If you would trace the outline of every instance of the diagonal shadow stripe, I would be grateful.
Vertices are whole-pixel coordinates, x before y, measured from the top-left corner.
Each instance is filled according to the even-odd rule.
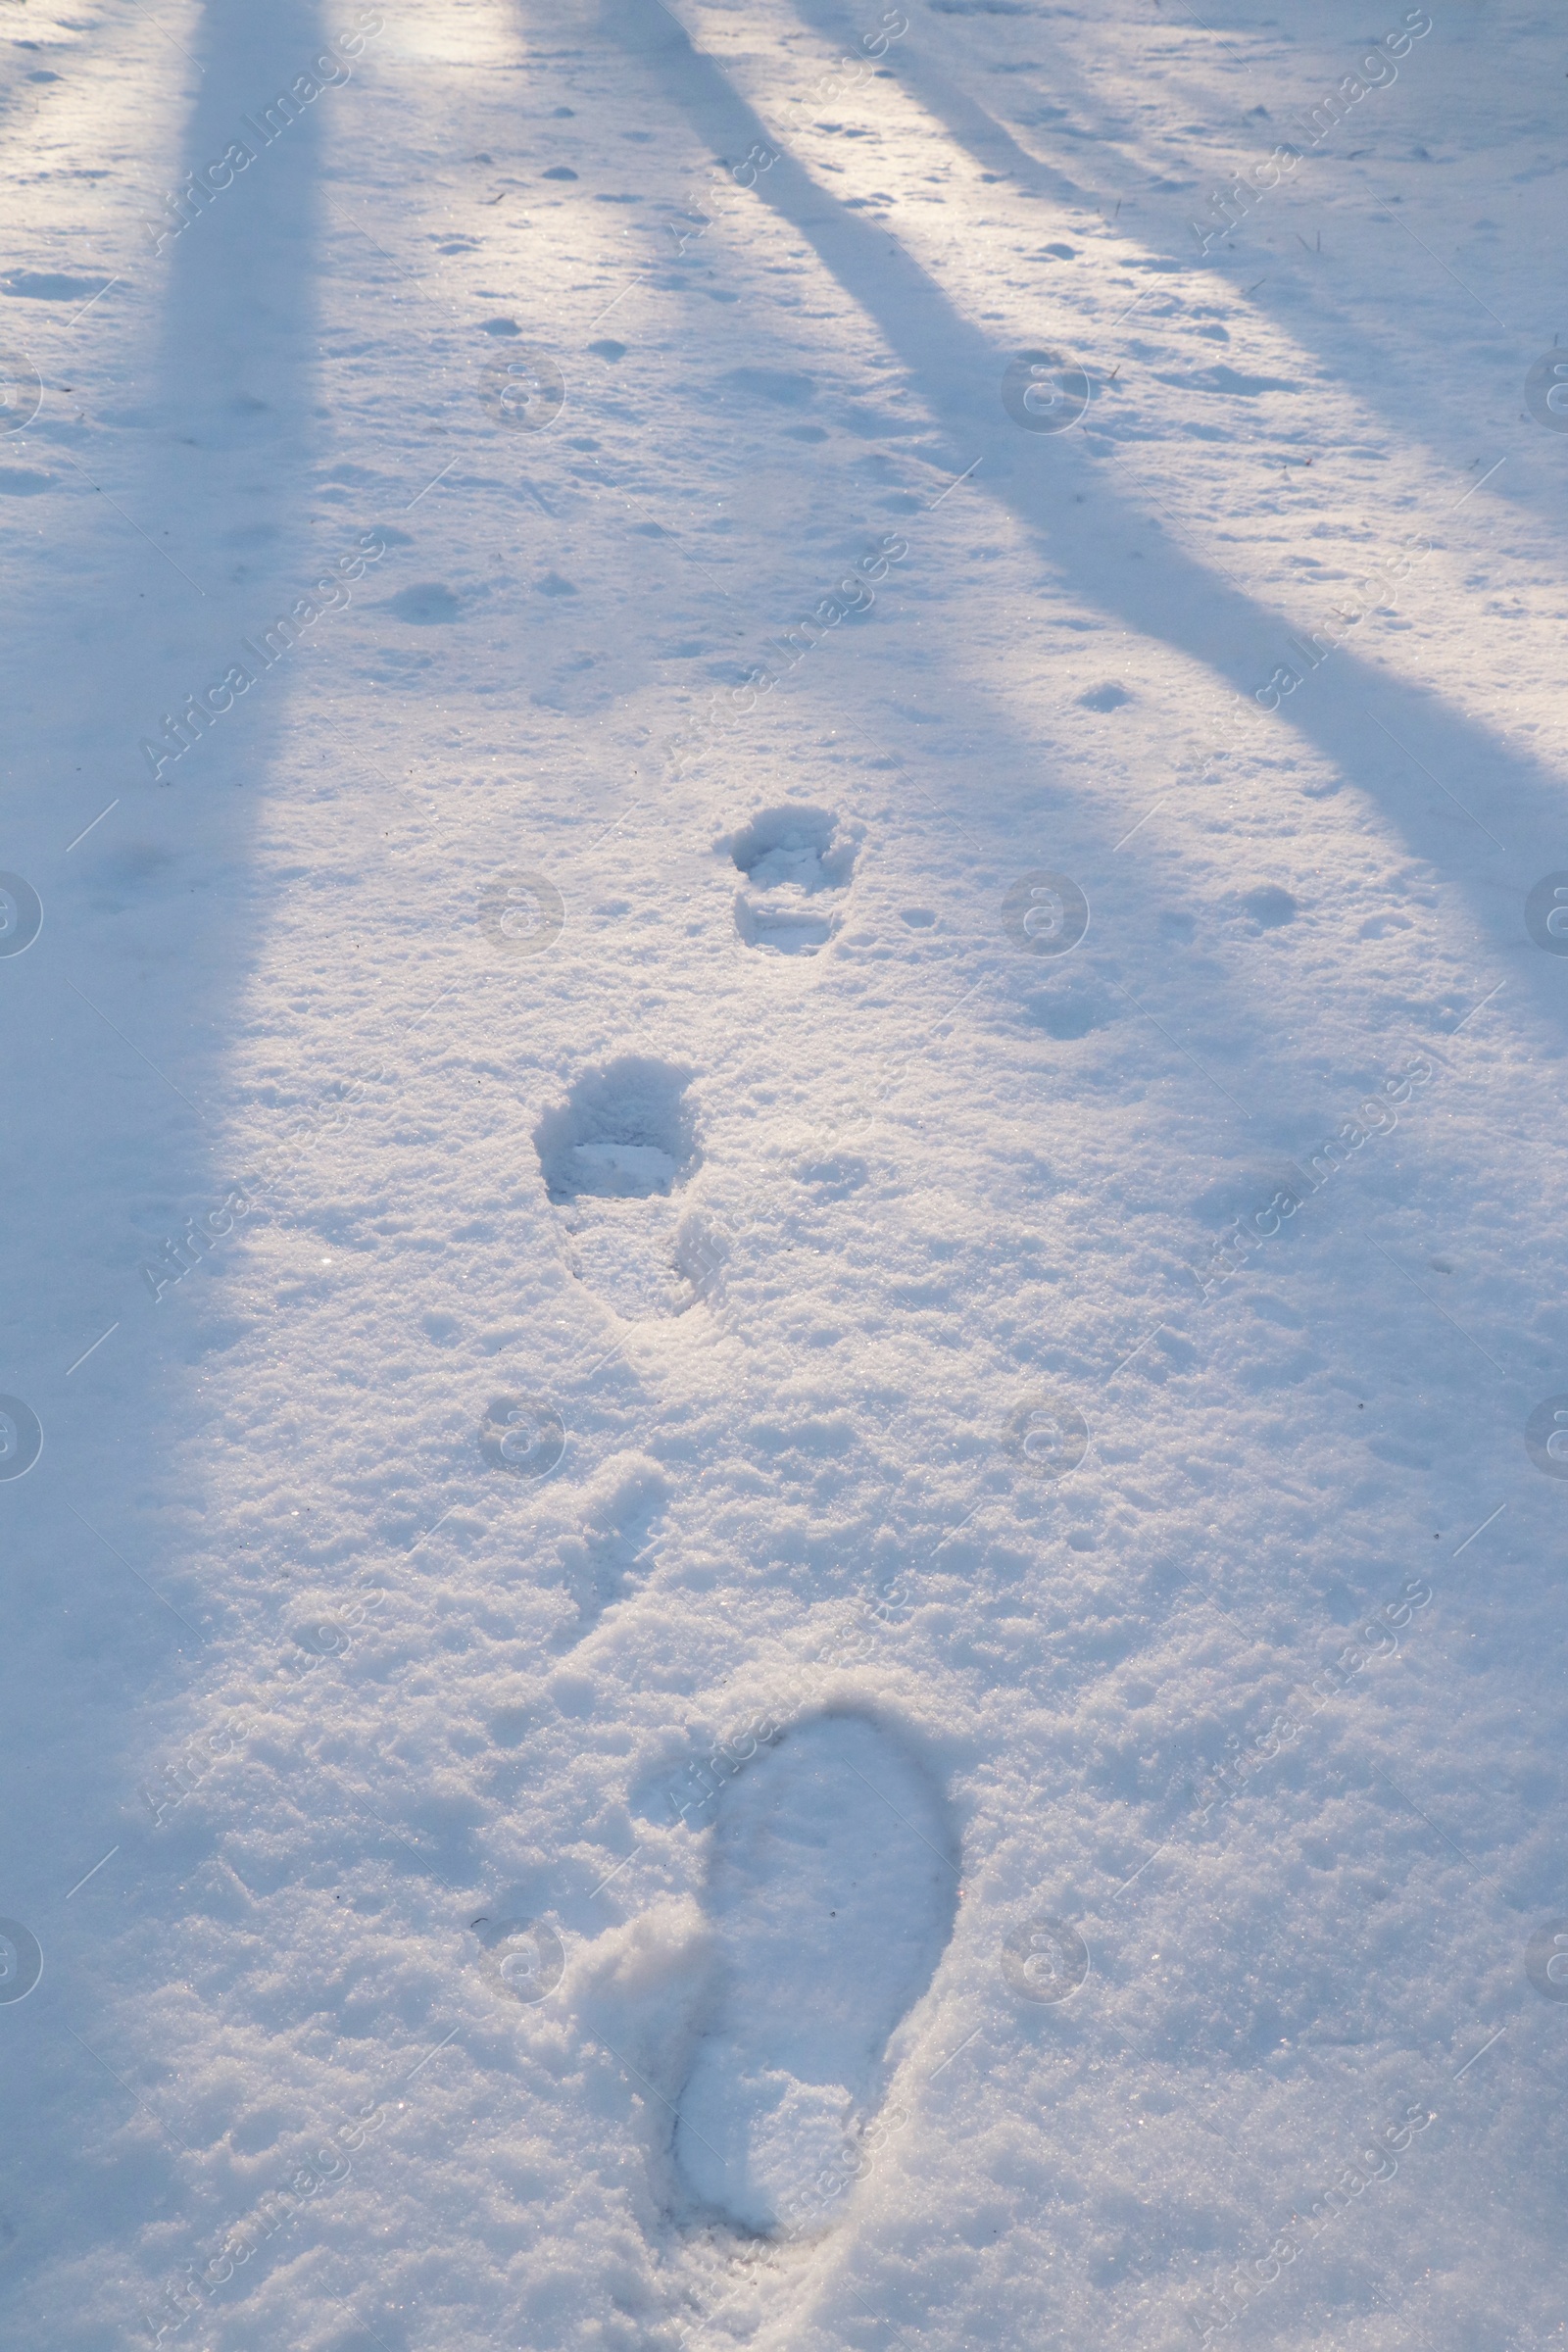
[[[823,37],[841,44],[844,53],[870,66],[885,65],[894,78],[906,86],[981,168],[1006,176],[1022,187],[1064,206],[1095,214],[1101,201],[1095,192],[1029,152],[998,119],[966,93],[947,74],[917,29],[889,46],[885,58],[866,55],[858,28],[851,24],[852,11],[827,0],[796,0],[796,13]],[[1096,144],[1096,154],[1115,151],[1109,139]],[[867,24],[874,27],[878,18],[861,9]],[[1124,174],[1132,176],[1119,155]]]
[[[954,470],[984,451],[974,488],[1005,507],[1031,534],[1064,584],[1147,638],[1188,657],[1247,698],[1287,659],[1288,620],[1176,545],[1146,508],[1117,489],[1112,465],[1080,430],[1052,438],[1017,430],[1001,408],[1000,381],[1008,356],[967,320],[888,230],[844,208],[785,153],[757,182],[757,195],[809,242],[823,266],[905,364],[911,386],[948,438]],[[1469,894],[1480,929],[1495,939],[1488,969],[1511,949],[1541,1012],[1560,1026],[1568,1017],[1554,959],[1531,953],[1522,926],[1522,898],[1541,871],[1568,859],[1561,781],[1531,755],[1514,750],[1434,689],[1396,676],[1342,642],[1272,721],[1282,754],[1300,737],[1380,807],[1407,845]],[[639,63],[718,158],[734,161],[776,136],[734,88],[716,61],[696,49],[658,0],[604,0],[599,28]],[[1453,779],[1459,798],[1510,846],[1505,857],[1451,809],[1420,768]],[[1431,510],[1409,519],[1437,538],[1455,484],[1435,485]]]

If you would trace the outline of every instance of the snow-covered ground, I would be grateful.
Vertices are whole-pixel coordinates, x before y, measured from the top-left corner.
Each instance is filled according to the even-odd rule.
[[[1041,0],[18,0],[6,14],[0,474],[7,531],[0,958],[8,1078],[0,1494],[7,1668],[0,1894],[0,2341],[63,2352],[878,2347],[1530,2352],[1564,2339],[1568,1948],[1564,1659],[1568,1276],[1559,1206],[1568,950],[1563,647],[1568,394],[1561,20],[1544,10]]]

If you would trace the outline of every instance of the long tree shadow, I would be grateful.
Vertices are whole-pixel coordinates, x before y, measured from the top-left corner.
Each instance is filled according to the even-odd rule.
[[[1174,544],[1153,516],[1123,493],[1079,434],[1037,435],[1017,429],[1002,407],[1001,385],[1009,353],[989,343],[887,232],[829,197],[786,152],[756,179],[758,195],[810,242],[821,262],[905,364],[913,389],[948,436],[955,471],[979,460],[974,487],[1004,506],[1033,534],[1062,582],[1141,634],[1201,663],[1261,716],[1256,695],[1283,666],[1302,676],[1270,723],[1304,740],[1385,810],[1411,850],[1460,881],[1496,952],[1518,953],[1539,1009],[1560,1023],[1566,1014],[1551,958],[1524,956],[1523,898],[1544,867],[1562,862],[1561,782],[1544,763],[1509,747],[1436,691],[1397,677],[1339,640],[1319,664],[1292,647],[1288,622]],[[602,28],[642,64],[718,158],[733,161],[777,143],[712,59],[694,48],[656,0],[606,0]],[[1488,828],[1455,816],[1450,790]],[[1442,513],[1422,520],[1440,529]]]
[[[886,51],[886,68],[945,128],[951,137],[985,171],[1004,175],[1035,195],[1093,214],[1101,199],[1085,184],[1029,152],[1006,126],[956,82],[918,34],[913,40],[903,37]],[[866,62],[865,35],[852,24],[849,12],[831,0],[796,0],[796,14],[823,37],[842,43],[846,54],[862,63]]]
[[[25,2005],[9,2011],[12,2109],[28,2127],[13,2136],[0,2193],[5,2297],[29,2340],[64,2339],[59,2297],[77,2294],[84,2253],[183,2208],[182,2144],[135,2084],[170,2090],[181,2054],[134,2028],[135,2008],[179,1973],[184,1876],[205,1858],[141,1799],[136,1781],[182,1734],[181,1692],[208,1673],[228,1605],[192,1470],[206,1484],[204,1370],[223,1336],[176,1291],[157,1303],[136,1268],[235,1177],[222,1154],[225,1062],[245,983],[265,943],[267,904],[250,870],[258,802],[272,781],[305,677],[299,656],[204,719],[181,714],[315,575],[302,496],[318,452],[316,288],[321,99],[298,96],[323,47],[318,0],[207,0],[189,42],[204,70],[184,126],[182,160],[144,157],[145,211],[152,224],[117,281],[74,320],[35,302],[27,326],[48,390],[36,422],[6,451],[50,466],[56,531],[28,571],[8,630],[24,683],[12,716],[13,770],[31,784],[8,811],[9,855],[42,898],[45,927],[31,949],[0,969],[10,986],[12,1312],[4,1381],[37,1410],[47,1442],[32,1475],[5,1489],[12,1677],[7,1715],[15,1785],[32,1799],[7,1808],[1,1910],[24,1921],[44,1948],[44,1978]],[[131,2287],[105,2323],[118,2340],[137,2324]]]
[[[1311,170],[1372,153],[1365,148],[1346,152],[1349,139],[1379,126],[1375,114],[1364,121],[1342,101],[1325,110],[1316,84],[1293,99],[1282,78],[1268,116],[1267,144],[1294,147],[1298,159],[1294,172],[1268,186],[1252,179],[1249,199],[1210,207],[1209,199],[1250,180],[1246,167],[1196,182],[1157,174],[1134,150],[1135,133],[1113,116],[1104,86],[1091,79],[1044,26],[1031,27],[1031,41],[1049,54],[1049,87],[1075,107],[1093,127],[1073,132],[1100,159],[1113,159],[1118,196],[1151,220],[1143,261],[1127,256],[1131,267],[1147,266],[1153,251],[1163,257],[1155,264],[1239,301],[1234,275],[1244,257],[1223,253],[1228,220],[1245,234],[1268,229],[1281,207],[1311,195]],[[974,162],[1033,193],[1104,220],[1107,197],[1035,155],[956,76],[918,34],[888,50],[888,68]],[[1280,331],[1333,365],[1324,347],[1329,317],[1298,301],[1281,299],[1279,270],[1273,267],[1244,297],[1250,310],[1271,318]],[[796,0],[797,14],[825,38],[840,40],[858,59],[863,44],[842,0]],[[1410,386],[1404,371],[1388,368],[1356,385],[1357,398],[1371,405],[1396,387],[1399,407],[1390,420],[1405,438],[1411,423]],[[1203,91],[1193,94],[1216,113],[1230,112],[1237,148],[1247,154],[1258,147],[1260,133],[1236,106]],[[1479,293],[1449,273],[1446,291],[1473,314],[1486,308]],[[1437,283],[1446,267],[1429,248],[1425,266]],[[1195,224],[1220,240],[1212,257],[1195,233]],[[1411,243],[1393,245],[1407,265],[1418,261]],[[1388,85],[1373,82],[1355,104],[1363,107]],[[1464,441],[1467,448],[1474,419],[1466,413]],[[1326,87],[1334,87],[1333,72],[1325,68]]]

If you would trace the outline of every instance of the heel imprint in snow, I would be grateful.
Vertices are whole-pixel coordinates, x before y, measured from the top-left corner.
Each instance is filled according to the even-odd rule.
[[[958,1879],[956,1843],[942,1797],[921,1763],[895,1736],[859,1715],[832,1715],[794,1727],[724,1788],[713,1833],[706,1902],[714,1957],[700,2034],[678,2104],[671,2148],[681,2181],[698,2209],[747,2232],[778,2236],[813,2231],[831,2223],[863,2164],[859,2159],[888,2082],[890,2038],[929,1984],[954,1924]]]
[[[687,1089],[691,1073],[652,1058],[625,1056],[577,1080],[565,1104],[543,1115],[533,1134],[550,1199],[559,1203],[586,1198],[624,1199],[665,1196],[688,1180],[701,1160]]]
[[[626,1321],[672,1316],[691,1300],[681,1291],[677,1261],[680,1222],[670,1200],[701,1165],[695,1109],[687,1090],[691,1072],[651,1058],[625,1056],[578,1080],[564,1104],[544,1114],[533,1134],[549,1198],[562,1212],[563,1239],[571,1272]]]
[[[747,945],[783,955],[813,955],[834,935],[842,918],[829,895],[845,892],[851,882],[857,844],[843,833],[832,811],[793,803],[764,810],[734,835],[719,844],[746,879],[735,900],[736,926]]]

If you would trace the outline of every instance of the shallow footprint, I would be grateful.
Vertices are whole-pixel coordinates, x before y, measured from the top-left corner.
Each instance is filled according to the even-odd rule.
[[[573,1617],[559,1627],[549,1644],[558,1655],[571,1650],[593,1631],[605,1614],[642,1585],[653,1570],[654,1526],[669,1500],[669,1485],[659,1465],[646,1455],[627,1453],[613,1456],[601,1469],[582,1497],[580,1524],[563,1539],[558,1549],[559,1572],[564,1594],[573,1605]]]
[[[765,809],[725,843],[734,864],[747,880],[735,898],[736,926],[747,945],[785,955],[813,955],[833,936],[842,917],[820,894],[844,892],[851,880],[856,851],[854,840],[842,833],[833,812],[807,805],[789,804]]]
[[[533,1133],[548,1197],[561,1214],[563,1247],[570,1270],[624,1321],[674,1316],[689,1301],[679,1294],[671,1253],[677,1212],[668,1203],[702,1162],[687,1069],[645,1056],[624,1056],[577,1078],[565,1102],[544,1112]]]
[[[858,1715],[822,1717],[789,1732],[729,1786],[718,1816],[706,1899],[716,1950],[710,2016],[680,2096],[672,2145],[676,2165],[698,2204],[744,2230],[775,2234],[817,2228],[830,2219],[857,2154],[854,2137],[881,2101],[889,2037],[929,1983],[952,1930],[958,1883],[955,1840],[942,1798],[922,1765],[893,1735]]]

